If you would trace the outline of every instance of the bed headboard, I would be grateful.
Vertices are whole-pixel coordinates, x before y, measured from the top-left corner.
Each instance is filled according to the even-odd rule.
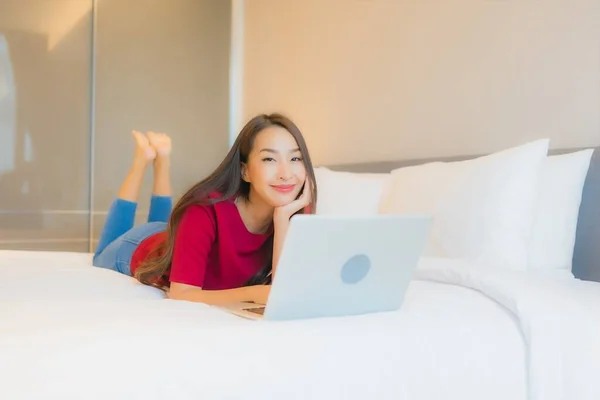
[[[572,271],[576,278],[600,282],[600,152],[597,146],[593,154],[584,187],[582,201],[580,206]],[[464,156],[436,158],[377,162],[326,166],[333,170],[355,172],[385,173],[397,168],[422,164],[437,161],[443,161],[447,162],[471,159],[479,156]],[[581,150],[581,148],[572,148],[570,149],[562,149],[550,150],[550,155],[563,154]]]

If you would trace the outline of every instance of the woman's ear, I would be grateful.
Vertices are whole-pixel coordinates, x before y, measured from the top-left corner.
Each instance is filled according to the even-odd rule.
[[[247,169],[247,164],[246,164],[242,162],[241,165],[241,174],[242,180],[246,181],[244,182],[249,182],[248,178]]]

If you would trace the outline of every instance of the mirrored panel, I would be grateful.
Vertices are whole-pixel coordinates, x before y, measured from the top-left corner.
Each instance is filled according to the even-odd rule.
[[[0,249],[86,250],[89,240],[90,152],[89,148],[91,112],[92,6],[92,0],[1,0],[0,5]]]

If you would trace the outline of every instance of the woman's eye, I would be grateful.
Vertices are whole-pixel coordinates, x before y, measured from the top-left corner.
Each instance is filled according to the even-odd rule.
[[[294,161],[302,161],[302,158],[300,157],[295,157],[291,160]]]
[[[274,161],[274,159],[269,157],[264,158],[262,160],[263,162],[267,162]]]

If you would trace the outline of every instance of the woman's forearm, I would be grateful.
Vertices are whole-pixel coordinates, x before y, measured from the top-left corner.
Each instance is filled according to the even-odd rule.
[[[171,289],[169,293],[169,298],[176,300],[182,300],[194,302],[199,302],[211,305],[223,305],[246,301],[251,301],[256,302],[257,298],[255,291],[252,286],[223,290],[204,290],[200,288],[194,288],[194,287],[176,290]]]
[[[283,218],[279,219],[274,219],[274,228],[273,249],[272,272],[272,278],[273,278],[277,267],[283,245],[288,229],[290,223],[289,218]]]

